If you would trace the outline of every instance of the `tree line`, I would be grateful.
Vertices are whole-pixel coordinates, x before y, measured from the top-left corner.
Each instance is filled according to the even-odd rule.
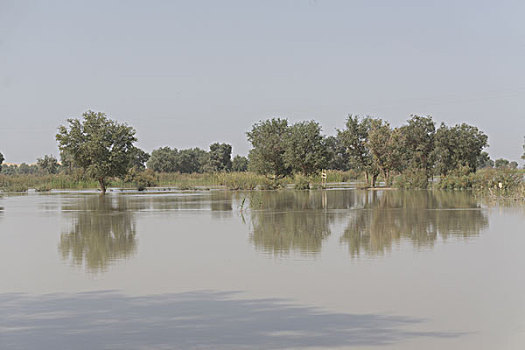
[[[461,172],[467,174],[484,167],[517,167],[517,163],[502,159],[492,161],[483,149],[488,146],[486,135],[476,127],[465,123],[449,126],[441,122],[438,128],[430,116],[414,115],[401,127],[392,127],[389,122],[379,118],[348,115],[344,129],[338,130],[335,136],[325,136],[319,123],[315,121],[304,121],[290,124],[287,119],[273,118],[255,123],[246,134],[252,147],[247,158],[237,155],[232,159],[232,145],[217,142],[210,145],[208,151],[198,148],[178,149],[167,146],[153,150],[151,155],[136,147],[135,129],[107,118],[104,113],[88,111],[83,114],[81,119],[68,119],[68,125],[59,127],[56,137],[60,152],[60,163],[55,157],[48,155],[38,159],[35,165],[22,164],[18,166],[10,165],[1,167],[4,157],[0,152],[0,168],[4,174],[43,174],[70,173],[79,169],[86,175],[98,181],[103,193],[109,177],[122,177],[149,169],[156,172],[201,173],[208,172],[251,171],[276,179],[295,174],[310,176],[317,173],[322,169],[345,170],[353,169],[364,173],[368,185],[375,187],[379,176],[390,186],[394,175],[402,174],[419,187],[425,187],[432,176]]]

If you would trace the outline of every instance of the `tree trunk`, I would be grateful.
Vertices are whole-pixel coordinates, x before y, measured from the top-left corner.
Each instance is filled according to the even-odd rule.
[[[106,185],[104,181],[104,178],[99,178],[99,182],[101,191],[101,195],[105,195],[106,191]]]
[[[369,186],[369,175],[368,171],[365,171],[365,176],[366,186]]]
[[[372,186],[370,187],[375,188],[376,180],[378,175],[377,174],[373,174],[375,175],[372,175]]]

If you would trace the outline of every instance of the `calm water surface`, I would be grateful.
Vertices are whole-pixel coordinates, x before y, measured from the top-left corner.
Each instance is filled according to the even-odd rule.
[[[348,348],[423,349],[525,349],[525,208],[521,206],[485,206],[468,193],[345,190],[298,192],[291,191],[242,193],[217,191],[196,193],[110,194],[103,198],[93,194],[72,193],[5,195],[0,198],[0,349],[344,349]]]

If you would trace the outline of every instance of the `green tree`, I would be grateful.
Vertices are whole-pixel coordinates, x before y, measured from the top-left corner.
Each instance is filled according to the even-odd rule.
[[[287,119],[274,118],[274,119],[264,121],[254,124],[251,131],[247,132],[247,136],[253,147],[249,154],[249,165],[251,169],[258,173],[266,175],[272,175],[276,178],[283,177],[291,173],[291,168],[284,162],[284,154],[286,150],[286,142],[290,133]]]
[[[337,136],[341,141],[342,145],[344,146],[349,157],[351,167],[365,172],[366,181],[369,185],[371,177],[372,186],[375,186],[375,181],[380,171],[374,165],[372,156],[367,146],[368,136],[369,131],[370,131],[372,118],[368,117],[362,118],[356,115],[349,115],[347,119],[345,130],[337,130]]]
[[[518,167],[518,163],[515,161],[511,161],[509,164],[509,168],[513,169],[517,169]]]
[[[228,144],[224,143],[214,143],[210,145],[209,158],[209,166],[210,170],[215,171],[231,171],[232,167],[232,162],[231,158],[232,146]]]
[[[132,166],[137,169],[140,170],[144,170],[146,166],[146,164],[150,157],[150,156],[151,155],[139,148],[135,148],[133,153],[131,154],[132,160]]]
[[[335,136],[329,136],[325,138],[324,143],[326,147],[328,156],[327,165],[327,169],[347,171],[350,167],[350,163],[348,154],[346,151],[346,149],[339,138]]]
[[[2,153],[0,153],[0,172],[2,169],[2,164],[5,159]]]
[[[209,158],[209,153],[199,148],[193,148],[191,149],[184,149],[179,151],[176,158],[176,170],[182,173],[202,173],[208,170],[210,170],[208,166]]]
[[[161,148],[153,150],[150,157],[147,162],[148,169],[151,169],[156,172],[163,172],[168,173],[177,171],[177,158],[178,150],[174,148],[173,150],[169,147],[161,147]]]
[[[481,160],[487,162],[491,159],[480,159],[483,148],[487,146],[488,137],[476,127],[464,123],[450,128],[449,129],[443,122],[435,134],[435,143],[434,156],[436,167],[441,175],[446,175],[451,171],[460,168],[467,168],[471,172],[475,172]]]
[[[327,161],[328,155],[327,148],[324,142],[324,138],[321,134],[321,127],[316,121],[309,121],[307,122],[300,122],[293,125],[289,128],[289,134],[286,140],[286,148],[283,156],[284,164],[295,172],[299,172],[306,176],[313,174],[319,171],[327,165]]]
[[[46,155],[42,158],[38,158],[37,160],[37,164],[38,168],[44,172],[50,174],[56,174],[58,171],[59,165],[57,160],[54,156],[50,155]]]
[[[486,152],[481,152],[477,160],[477,168],[480,169],[486,168],[490,168],[494,167],[494,161],[491,159],[490,158],[488,153]]]
[[[236,172],[246,172],[248,168],[248,158],[247,158],[243,156],[237,155],[233,158],[232,165],[232,170]]]
[[[32,164],[33,165],[28,165],[27,163],[23,162],[18,166],[18,170],[17,173],[20,174],[25,175],[34,174],[38,172],[38,168],[36,165]]]
[[[403,141],[403,151],[405,167],[413,171],[416,170],[424,173],[427,179],[432,175],[434,142],[435,130],[435,125],[431,117],[412,115],[411,119],[408,120],[408,125],[402,126],[400,129]]]
[[[106,192],[107,181],[108,177],[124,177],[133,164],[133,156],[137,153],[134,144],[137,140],[134,129],[126,124],[120,124],[115,121],[108,119],[104,113],[88,111],[83,114],[83,120],[68,118],[69,128],[61,125],[56,136],[59,145],[59,149],[72,154],[74,165],[84,169],[87,175],[99,182],[102,195]]]
[[[375,167],[379,169],[383,176],[387,187],[391,184],[390,178],[393,171],[400,171],[401,167],[402,151],[400,146],[401,142],[401,132],[397,129],[392,130],[388,122],[384,122],[382,119],[372,119],[368,136],[367,145],[372,155],[372,160]]]
[[[498,168],[508,168],[510,163],[509,160],[501,158],[496,160],[495,161],[495,167]]]

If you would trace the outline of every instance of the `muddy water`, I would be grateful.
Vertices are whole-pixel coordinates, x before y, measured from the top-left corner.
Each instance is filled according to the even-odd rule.
[[[0,200],[0,349],[294,349],[369,348],[408,349],[522,349],[525,345],[525,207],[513,206],[486,206],[467,193],[412,191],[360,191],[350,189],[323,191],[233,192],[217,191],[193,193],[109,194],[105,197],[82,193],[4,195]]]

